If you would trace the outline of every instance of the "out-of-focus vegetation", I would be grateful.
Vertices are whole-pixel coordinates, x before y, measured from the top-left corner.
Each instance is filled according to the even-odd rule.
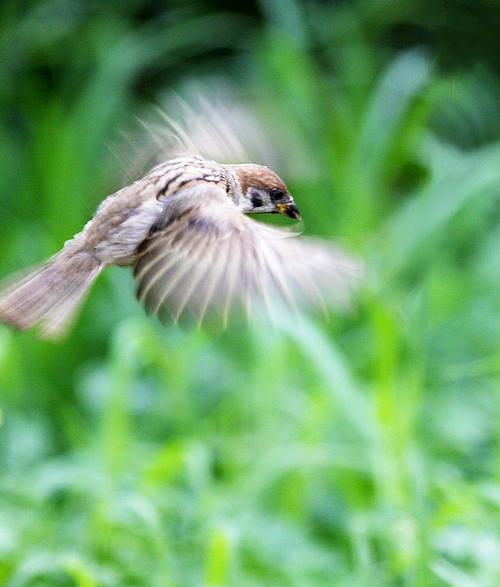
[[[4,0],[0,6],[0,276],[44,259],[84,224],[101,198],[123,183],[124,172],[109,150],[132,119],[188,80],[225,75],[284,133],[299,139],[303,168],[295,164],[287,179],[305,217],[307,232],[333,236],[363,254],[371,272],[353,315],[291,320],[275,331],[259,324],[218,333],[159,326],[134,300],[132,279],[127,270],[112,269],[100,278],[71,337],[59,346],[38,341],[33,333],[14,334],[0,325],[0,584],[10,586],[169,586],[415,586],[492,587],[500,584],[499,388],[500,362],[500,125],[499,39],[500,5],[495,0],[310,2],[267,0],[239,9],[227,2],[176,2],[63,0],[28,2]]]

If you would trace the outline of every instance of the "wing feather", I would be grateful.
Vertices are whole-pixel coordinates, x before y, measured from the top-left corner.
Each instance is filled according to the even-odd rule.
[[[361,276],[361,265],[327,241],[297,237],[290,233],[255,221],[239,212],[223,190],[213,186],[200,184],[169,198],[162,223],[154,227],[155,231],[141,246],[134,272],[138,285],[137,297],[149,310],[163,318],[165,310],[177,321],[187,310],[202,321],[208,312],[219,312],[225,325],[234,308],[243,309],[249,316],[252,309],[262,305],[272,318],[274,309],[281,305],[297,310],[301,305],[308,304],[323,308],[332,303],[344,305],[349,302],[351,292]]]

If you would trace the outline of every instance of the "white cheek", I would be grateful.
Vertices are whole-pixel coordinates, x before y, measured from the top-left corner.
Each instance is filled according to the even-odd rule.
[[[235,204],[237,209],[244,213],[248,212],[252,209],[252,205],[250,201],[244,196],[242,196]]]
[[[252,208],[255,208],[262,211],[266,211],[270,209],[269,195],[265,191],[254,189],[249,191],[249,199],[251,203]]]

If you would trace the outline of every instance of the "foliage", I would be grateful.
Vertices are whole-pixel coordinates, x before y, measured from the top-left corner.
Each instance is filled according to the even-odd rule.
[[[494,2],[463,3],[471,15],[466,31],[481,44],[457,48],[465,66],[450,65],[446,43],[426,43],[433,17],[456,22],[464,6],[426,8],[411,0],[331,3],[267,0],[245,14],[205,8],[201,3],[176,3],[166,12],[150,3],[92,3],[48,0],[30,3],[4,2],[0,8],[0,150],[0,275],[49,256],[87,220],[100,198],[118,187],[122,172],[108,148],[133,117],[186,81],[222,73],[240,84],[276,129],[302,147],[286,176],[311,233],[329,235],[360,251],[370,269],[366,285],[351,315],[286,319],[274,330],[265,324],[233,325],[225,332],[159,326],[134,302],[132,277],[124,270],[111,270],[99,280],[72,336],[60,345],[39,342],[33,333],[15,334],[0,326],[0,582],[9,586],[301,586],[492,586],[500,583],[499,452],[500,230],[500,88],[489,38]],[[459,45],[459,32],[446,32]]]

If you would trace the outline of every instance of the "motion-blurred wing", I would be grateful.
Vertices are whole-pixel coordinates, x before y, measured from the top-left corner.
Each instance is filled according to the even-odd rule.
[[[351,289],[360,278],[360,265],[326,242],[297,237],[292,233],[259,223],[247,217],[236,209],[223,190],[209,186],[199,185],[170,199],[160,220],[155,226],[150,237],[141,245],[134,273],[138,286],[137,296],[148,310],[165,319],[167,312],[176,320],[186,309],[202,320],[207,311],[214,310],[221,313],[225,322],[231,309],[238,307],[250,313],[252,308],[265,306],[271,314],[277,304],[295,307],[305,303],[323,305],[332,302],[343,305],[348,303]]]
[[[302,178],[312,164],[309,159],[306,166],[300,163],[308,159],[304,155],[299,138],[287,126],[285,139],[283,129],[274,119],[256,111],[249,99],[223,78],[214,78],[204,82],[191,81],[185,84],[175,93],[171,92],[165,96],[160,109],[144,112],[139,120],[141,129],[130,130],[112,149],[123,166],[127,177],[131,179],[164,161],[183,156],[199,156],[222,163],[263,163],[290,178],[299,169]]]

